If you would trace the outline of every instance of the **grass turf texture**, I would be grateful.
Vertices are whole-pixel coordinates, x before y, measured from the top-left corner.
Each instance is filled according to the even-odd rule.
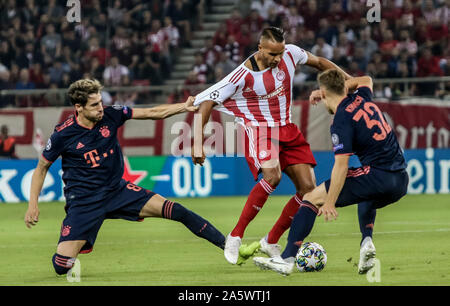
[[[27,207],[27,203],[11,204],[0,203],[0,285],[98,285],[141,285],[236,286],[369,285],[450,285],[450,195],[408,195],[397,203],[377,211],[374,233],[374,242],[377,249],[377,257],[381,263],[381,283],[369,283],[364,275],[358,275],[357,270],[360,237],[356,205],[338,209],[339,216],[337,221],[326,223],[319,217],[311,234],[306,240],[317,242],[324,246],[328,256],[328,263],[323,271],[312,273],[295,272],[286,278],[272,271],[262,271],[254,265],[251,259],[241,266],[233,266],[225,261],[222,250],[195,236],[179,223],[162,219],[146,219],[143,223],[120,220],[106,220],[100,231],[92,253],[79,256],[81,264],[81,282],[69,283],[65,277],[56,277],[51,262],[59,236],[60,225],[64,217],[63,202],[40,203],[40,221],[33,229],[26,228],[23,219]],[[245,197],[213,197],[196,199],[176,199],[180,203],[211,221],[225,236],[232,230],[245,201]],[[246,230],[243,243],[250,243],[258,240],[265,235],[277,219],[282,208],[289,198],[284,196],[271,196],[265,206]],[[280,240],[280,244],[286,245],[287,231]]]

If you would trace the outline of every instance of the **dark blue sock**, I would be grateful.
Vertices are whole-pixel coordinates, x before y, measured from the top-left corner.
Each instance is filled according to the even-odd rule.
[[[193,233],[199,237],[203,238],[209,241],[220,248],[224,250],[225,240],[225,236],[212,225],[211,223],[195,213],[184,207],[178,203],[173,202],[166,200],[163,205],[162,210],[162,216],[165,218],[181,222]]]
[[[367,202],[362,202],[358,204],[358,216],[360,228],[362,235],[361,243],[367,237],[371,237],[372,239],[373,230],[376,214],[376,210],[373,206],[371,201],[365,201]]]
[[[56,273],[59,275],[67,274],[67,272],[73,267],[76,258],[73,258],[65,256],[58,254],[55,253],[52,258],[52,262]]]
[[[303,242],[305,238],[309,235],[314,225],[315,220],[317,215],[318,209],[308,201],[302,201],[301,205],[293,219],[290,229],[288,237],[288,242],[285,249],[281,256],[284,260],[289,257],[295,257],[297,253],[299,248]]]

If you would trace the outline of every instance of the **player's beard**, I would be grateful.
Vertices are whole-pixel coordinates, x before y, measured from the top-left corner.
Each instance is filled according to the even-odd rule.
[[[101,119],[102,121],[103,115],[103,110],[101,113],[93,116],[85,116],[86,118],[87,119],[92,122],[96,123],[100,121]]]

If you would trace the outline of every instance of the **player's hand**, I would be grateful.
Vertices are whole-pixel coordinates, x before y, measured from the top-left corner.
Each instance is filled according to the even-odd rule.
[[[193,112],[198,110],[199,106],[194,106],[193,104],[195,100],[195,97],[191,96],[189,96],[187,100],[185,102],[185,110],[189,112]]]
[[[312,105],[316,105],[322,100],[323,96],[322,92],[319,88],[318,90],[314,90],[311,94],[309,98],[309,100]]]
[[[203,147],[202,147],[201,151],[201,155],[200,152],[195,152],[197,154],[194,154],[194,145],[193,147],[192,145],[191,152],[192,161],[194,165],[199,164],[200,164],[202,167],[205,160],[206,156],[204,152]]]
[[[29,205],[28,209],[25,215],[24,221],[27,227],[30,228],[38,223],[39,219],[39,212],[40,214],[38,207],[34,205]]]
[[[337,216],[338,218],[338,213],[334,205],[326,204],[324,204],[324,205],[320,207],[317,215],[320,216],[323,214],[324,218],[326,222],[329,221],[336,220]]]

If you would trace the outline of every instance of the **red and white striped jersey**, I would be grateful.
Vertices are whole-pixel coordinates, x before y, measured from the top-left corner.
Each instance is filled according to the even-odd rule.
[[[307,54],[303,49],[291,44],[287,44],[282,59],[276,68],[270,68],[260,71],[253,71],[249,69],[244,65],[245,61],[218,83],[210,87],[197,95],[194,102],[194,106],[206,101],[211,100],[218,104],[216,109],[225,113],[235,116],[237,122],[257,126],[282,126],[291,123],[292,86],[297,63],[305,64],[308,58]]]

